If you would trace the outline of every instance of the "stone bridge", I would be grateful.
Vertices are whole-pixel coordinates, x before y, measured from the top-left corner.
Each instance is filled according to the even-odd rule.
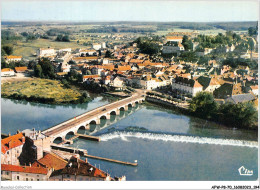
[[[43,131],[44,134],[50,137],[52,137],[52,142],[56,140],[60,140],[64,141],[66,136],[69,135],[75,135],[79,129],[89,129],[91,123],[92,124],[100,124],[100,119],[110,119],[110,115],[119,115],[121,110],[127,111],[129,107],[133,107],[137,104],[138,104],[142,103],[145,99],[144,95],[140,93],[138,93],[132,96],[112,103],[99,107],[80,115],[68,120],[50,128]]]

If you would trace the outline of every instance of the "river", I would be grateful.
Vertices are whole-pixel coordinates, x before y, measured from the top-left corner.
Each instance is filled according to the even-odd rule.
[[[98,167],[114,176],[119,176],[126,175],[127,179],[132,181],[153,180],[177,180],[175,181],[197,180],[258,180],[258,161],[257,132],[242,130],[230,129],[215,123],[210,122],[190,116],[186,116],[174,111],[150,104],[140,105],[125,112],[121,111],[119,116],[111,116],[110,120],[102,120],[100,125],[91,125],[90,131],[80,131],[78,132],[101,136],[101,142],[93,142],[80,139],[76,139],[71,146],[80,148],[87,149],[89,154],[99,156],[130,162],[138,161],[138,167],[129,166],[92,159],[88,159],[90,163]],[[68,105],[64,106],[58,105],[46,105],[6,99],[1,98],[2,118],[2,133],[14,133],[19,129],[20,131],[27,128],[34,128],[38,130],[43,130],[68,119],[85,112],[113,101],[112,99],[100,96],[93,96],[93,101],[79,105]],[[242,166],[254,172],[252,176],[244,176],[239,174],[238,169]]]

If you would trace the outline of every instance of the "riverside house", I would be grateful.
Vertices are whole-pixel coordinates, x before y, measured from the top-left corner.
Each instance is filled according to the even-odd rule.
[[[191,79],[180,77],[177,76],[176,78],[172,79],[172,90],[182,94],[188,94],[192,96],[195,96],[197,92],[203,91],[203,86],[197,81],[193,79]]]

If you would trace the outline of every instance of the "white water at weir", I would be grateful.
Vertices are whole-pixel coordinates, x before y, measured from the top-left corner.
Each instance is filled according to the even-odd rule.
[[[235,140],[233,139],[222,139],[203,137],[179,135],[162,134],[150,133],[132,132],[128,132],[116,131],[115,132],[101,135],[100,137],[101,141],[106,141],[118,138],[122,138],[122,140],[127,141],[129,141],[125,138],[130,137],[139,138],[153,140],[172,141],[172,142],[193,143],[206,144],[221,145],[234,146],[247,147],[254,148],[258,148],[258,142],[254,141]]]

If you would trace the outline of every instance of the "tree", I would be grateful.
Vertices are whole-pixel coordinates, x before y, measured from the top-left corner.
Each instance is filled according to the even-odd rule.
[[[28,69],[33,69],[35,67],[36,63],[36,62],[32,60],[30,61],[29,61],[28,65]]]
[[[111,51],[107,50],[105,56],[105,58],[112,58],[112,55]]]
[[[56,37],[55,41],[66,42],[70,42],[69,35],[64,35],[64,36],[60,34]]]
[[[219,112],[219,120],[223,121],[226,124],[234,127],[241,128],[257,128],[258,115],[256,110],[252,103],[248,102],[244,103],[242,103],[234,104],[228,103],[221,105],[218,112]]]
[[[62,41],[63,35],[59,35],[57,36],[55,41]]]
[[[86,73],[86,75],[91,75],[92,74],[90,70],[87,70]]]
[[[192,50],[193,45],[191,40],[188,39],[188,36],[184,35],[183,37],[182,44],[187,52],[187,50]]]
[[[42,69],[41,65],[37,64],[38,65],[35,65],[34,69],[34,73],[35,77],[40,77],[40,78],[44,75],[42,73]]]
[[[145,41],[146,42],[141,43],[139,47],[141,52],[141,53],[145,53],[150,55],[157,54],[159,52],[160,48],[158,44],[157,43]]]
[[[8,45],[3,46],[2,48],[7,55],[11,55],[13,52],[13,47]]]
[[[1,57],[1,69],[9,67],[8,66],[8,65],[3,57]]]
[[[249,36],[257,35],[258,33],[258,27],[250,27],[249,26],[248,31]]]
[[[192,98],[190,105],[190,110],[194,112],[198,115],[206,118],[210,118],[216,113],[217,109],[217,105],[212,94],[213,93],[205,92],[198,92],[195,97]]]
[[[55,71],[54,67],[48,58],[42,58],[38,60],[38,64],[36,65],[34,70],[36,78],[37,77],[41,77],[53,79],[55,78],[55,74],[54,70]],[[41,74],[36,74],[39,73]],[[41,70],[40,68],[41,66]],[[39,72],[40,71],[42,72]]]
[[[62,41],[65,42],[70,42],[69,36],[67,35],[66,35],[62,37]]]
[[[198,61],[198,58],[196,54],[194,53],[196,52],[183,52],[180,56],[180,60],[182,60],[186,62],[194,62]]]

